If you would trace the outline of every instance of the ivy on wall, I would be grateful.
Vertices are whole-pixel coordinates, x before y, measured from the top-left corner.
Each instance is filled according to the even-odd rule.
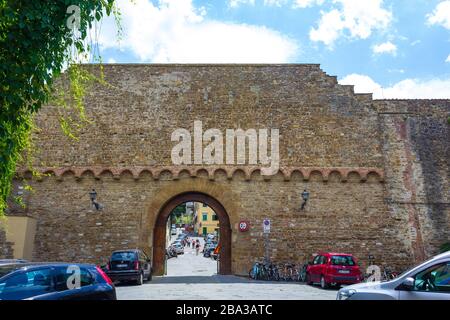
[[[0,216],[4,215],[11,187],[11,183],[16,171],[16,166],[23,158],[24,150],[31,146],[30,138],[33,127],[33,116],[49,99],[64,107],[68,106],[66,97],[53,87],[54,80],[66,69],[69,76],[71,89],[69,91],[71,104],[78,112],[80,120],[86,121],[82,102],[86,83],[95,79],[76,64],[80,55],[90,52],[92,48],[85,43],[90,31],[103,16],[113,13],[119,23],[120,15],[112,0],[0,0]],[[61,117],[60,122],[63,130],[68,136],[76,137],[73,133],[77,126],[73,119]],[[69,5],[79,7],[79,19],[72,22],[77,22],[76,30],[68,27],[68,19],[73,18],[72,12],[68,12]]]

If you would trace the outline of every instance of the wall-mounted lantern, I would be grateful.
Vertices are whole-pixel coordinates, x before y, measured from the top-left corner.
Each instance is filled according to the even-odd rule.
[[[105,206],[96,201],[97,195],[97,193],[95,189],[92,189],[92,190],[89,194],[91,202],[94,208],[98,211],[102,210],[104,207]]]
[[[303,193],[302,192],[302,196],[303,202],[301,206],[301,210],[304,210],[305,207],[309,198],[310,193],[305,189]]]

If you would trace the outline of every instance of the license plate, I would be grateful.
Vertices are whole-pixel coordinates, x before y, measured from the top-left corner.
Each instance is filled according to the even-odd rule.
[[[127,267],[127,264],[118,264],[117,267],[121,268],[126,267]]]
[[[341,274],[348,274],[351,272],[348,270],[339,270],[338,272]]]

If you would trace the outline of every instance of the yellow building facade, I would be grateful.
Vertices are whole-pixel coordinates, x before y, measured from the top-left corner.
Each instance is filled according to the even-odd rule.
[[[210,207],[205,204],[201,203],[195,203],[194,208],[194,232],[200,235],[215,234],[217,235],[219,231],[219,221],[218,217],[214,211]]]

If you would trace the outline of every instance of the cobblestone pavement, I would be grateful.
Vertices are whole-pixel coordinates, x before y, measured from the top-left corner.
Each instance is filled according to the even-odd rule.
[[[156,299],[167,300],[280,300],[335,300],[337,290],[325,290],[300,283],[291,283],[256,281],[242,277],[217,275],[217,262],[211,259],[203,257],[201,252],[197,257],[193,249],[185,248],[185,254],[168,260],[167,267],[167,275],[162,277],[153,277],[152,281],[141,286],[120,284],[116,287],[118,300],[152,300]]]

